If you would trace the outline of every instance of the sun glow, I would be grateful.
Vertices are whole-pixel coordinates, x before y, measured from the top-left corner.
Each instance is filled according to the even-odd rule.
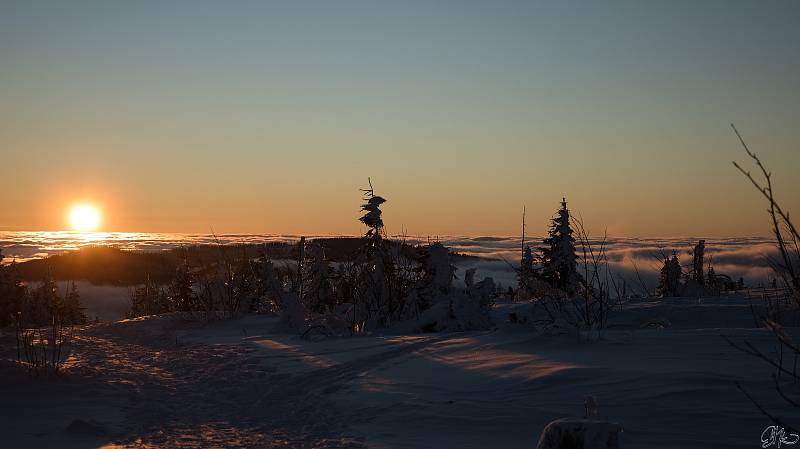
[[[83,232],[93,231],[96,230],[100,223],[100,213],[97,208],[89,204],[81,204],[73,207],[72,208],[69,215],[69,220],[71,225],[75,230]]]

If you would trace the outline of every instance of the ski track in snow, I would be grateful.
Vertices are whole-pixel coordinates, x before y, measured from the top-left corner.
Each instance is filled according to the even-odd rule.
[[[327,369],[315,376],[307,376],[302,379],[276,373],[253,356],[257,349],[248,344],[227,344],[209,345],[200,343],[176,344],[174,335],[167,334],[151,337],[149,341],[130,343],[116,335],[98,330],[80,338],[76,345],[83,349],[88,370],[99,371],[100,376],[110,376],[109,381],[131,386],[136,395],[127,410],[127,421],[138,425],[133,437],[126,438],[115,447],[179,447],[184,448],[207,447],[243,448],[266,447],[310,447],[331,448],[364,447],[337,431],[337,426],[326,415],[316,390],[345,375],[352,370],[345,366]],[[164,342],[164,346],[153,345],[154,340]]]

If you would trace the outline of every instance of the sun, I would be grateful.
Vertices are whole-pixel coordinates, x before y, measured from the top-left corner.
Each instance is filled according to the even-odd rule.
[[[75,206],[70,210],[69,219],[71,225],[75,230],[85,232],[96,230],[100,223],[100,213],[97,208],[89,204],[81,204]]]

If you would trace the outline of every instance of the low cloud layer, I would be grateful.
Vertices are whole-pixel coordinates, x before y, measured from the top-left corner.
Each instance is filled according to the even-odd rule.
[[[630,291],[654,290],[664,256],[670,257],[674,251],[686,270],[691,269],[692,257],[691,252],[700,238],[647,239],[643,238],[610,238],[605,242],[610,274],[625,280]],[[756,286],[760,283],[767,283],[774,276],[768,262],[778,256],[773,242],[765,238],[733,238],[729,239],[706,239],[706,263],[712,262],[717,274],[726,274],[735,280],[742,276],[748,285]],[[466,268],[476,267],[483,276],[492,276],[504,285],[516,283],[512,267],[518,265],[521,252],[521,243],[518,237],[460,238],[444,239],[444,243],[455,251],[487,258],[498,259],[494,261],[478,261],[461,264]],[[541,243],[541,238],[531,238],[528,243],[535,249]],[[601,241],[591,241],[596,250],[601,245]]]
[[[21,261],[44,257],[89,245],[113,245],[128,249],[155,251],[168,249],[183,245],[211,244],[218,240],[223,243],[251,243],[296,241],[300,235],[266,235],[262,234],[230,235],[116,233],[81,234],[66,232],[0,232],[0,247],[6,257]],[[689,268],[692,260],[691,250],[700,238],[609,238],[605,244],[611,274],[625,280],[632,291],[643,290],[642,283],[651,291],[655,288],[663,256],[669,256],[675,251],[684,267]],[[742,276],[749,286],[769,282],[772,276],[768,259],[777,257],[773,242],[766,238],[731,238],[727,239],[706,239],[706,261],[712,261],[717,273],[730,275],[734,280]],[[477,268],[479,277],[490,276],[503,285],[508,286],[516,283],[513,267],[519,264],[521,246],[519,237],[485,236],[475,237],[449,236],[440,238],[442,242],[456,252],[481,257],[459,263],[459,278],[467,268]],[[527,242],[535,249],[540,244],[541,238],[532,237]],[[428,238],[408,238],[409,243],[426,243]],[[331,235],[310,235],[306,238],[327,237]],[[599,247],[600,241],[592,241],[594,247]]]

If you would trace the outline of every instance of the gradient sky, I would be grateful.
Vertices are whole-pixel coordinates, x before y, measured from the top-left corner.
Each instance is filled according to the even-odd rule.
[[[517,234],[523,203],[528,208],[529,233],[542,233],[563,194],[594,231],[629,236],[727,236],[768,234],[765,204],[729,162],[746,158],[728,124],[733,122],[774,173],[776,190],[788,209],[800,211],[800,1],[608,1],[604,2],[458,1],[179,2],[175,1],[0,1],[0,230],[64,230],[68,206],[77,201],[92,201],[104,211],[104,231],[208,232],[327,233],[358,233],[359,190],[371,175],[377,192],[389,200],[383,212],[389,233],[425,234]]]

